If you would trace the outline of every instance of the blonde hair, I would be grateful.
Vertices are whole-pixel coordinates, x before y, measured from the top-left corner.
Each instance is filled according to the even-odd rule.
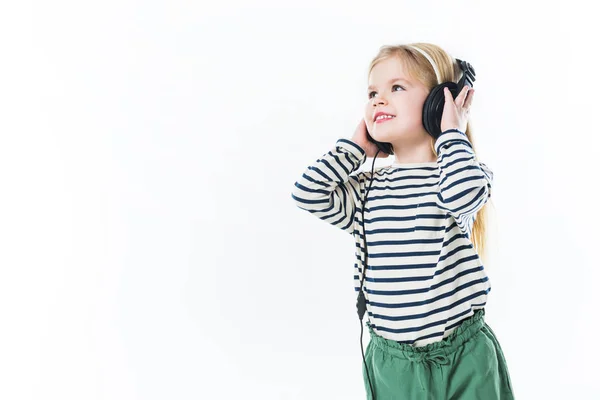
[[[462,71],[454,58],[437,45],[419,42],[410,44],[398,45],[387,45],[381,46],[378,53],[370,63],[368,71],[369,75],[376,64],[383,60],[395,57],[401,62],[407,74],[412,78],[420,82],[430,90],[442,83],[450,81],[457,83],[462,75]],[[486,262],[485,244],[486,240],[487,214],[487,206],[492,203],[489,197],[485,204],[476,214],[471,234],[471,241],[480,257]],[[465,133],[475,152],[475,145],[469,123]],[[435,139],[431,136],[431,145],[432,153],[437,157],[435,149]],[[431,62],[422,52],[428,55],[435,65],[435,69]]]

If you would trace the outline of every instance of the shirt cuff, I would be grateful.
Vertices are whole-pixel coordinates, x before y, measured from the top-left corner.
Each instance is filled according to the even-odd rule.
[[[366,159],[366,153],[362,147],[350,140],[343,138],[337,139],[336,145],[343,148],[347,150],[359,160],[363,162],[363,158]]]
[[[463,132],[457,129],[448,129],[441,133],[439,137],[436,140],[434,146],[437,154],[439,154],[441,146],[451,141],[457,140],[462,141],[472,147],[468,139],[467,135]]]

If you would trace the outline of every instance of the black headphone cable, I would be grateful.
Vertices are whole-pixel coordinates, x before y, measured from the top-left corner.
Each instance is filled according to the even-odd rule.
[[[366,234],[365,227],[364,212],[368,194],[373,183],[373,176],[375,160],[380,151],[378,150],[374,158],[372,166],[370,184],[366,192],[361,211],[362,213],[363,235],[365,250],[365,262],[363,263],[363,267],[361,283],[356,305],[361,327],[361,332],[360,341],[363,360],[373,400],[375,400],[375,396],[364,354],[363,345],[363,325],[362,321],[366,310],[366,300],[363,290],[363,285],[366,274],[368,256]]]

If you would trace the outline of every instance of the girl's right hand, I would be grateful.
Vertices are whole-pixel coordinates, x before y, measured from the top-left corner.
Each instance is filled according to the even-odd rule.
[[[385,153],[382,151],[380,151],[376,144],[367,138],[367,129],[366,124],[364,118],[361,119],[357,127],[351,140],[355,143],[359,145],[365,152],[367,157],[373,158],[376,154],[379,151],[377,158],[387,158],[390,154]]]

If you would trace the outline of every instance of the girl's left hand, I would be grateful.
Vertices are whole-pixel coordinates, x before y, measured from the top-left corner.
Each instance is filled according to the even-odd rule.
[[[466,129],[469,116],[470,107],[473,100],[474,89],[465,84],[462,90],[454,100],[453,96],[446,86],[444,88],[445,102],[442,114],[440,129],[443,132],[449,129],[457,129],[466,134]]]

